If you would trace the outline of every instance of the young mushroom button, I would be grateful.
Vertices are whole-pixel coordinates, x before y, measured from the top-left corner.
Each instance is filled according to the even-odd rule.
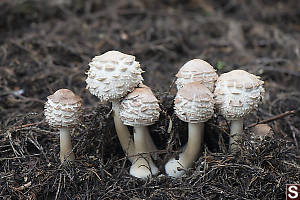
[[[243,132],[243,118],[247,116],[250,113],[257,109],[262,100],[264,96],[265,91],[263,85],[264,82],[260,80],[260,77],[254,75],[247,72],[243,70],[234,70],[227,73],[222,74],[219,78],[216,83],[215,94],[216,105],[217,109],[226,119],[231,121],[230,138],[230,149],[233,153],[238,151],[238,146],[237,142],[240,138]]]
[[[101,55],[94,57],[89,64],[90,68],[87,73],[88,76],[86,80],[87,85],[86,87],[91,93],[99,98],[101,102],[107,101],[112,102],[112,108],[114,112],[114,121],[117,134],[125,154],[129,155],[129,160],[131,159],[130,155],[133,155],[134,151],[133,141],[130,137],[130,134],[126,126],[123,125],[119,117],[119,113],[120,99],[125,96],[141,83],[143,79],[141,75],[143,71],[141,70],[139,62],[135,61],[135,56],[129,55],[116,51],[109,51]]]
[[[182,88],[178,92],[175,99],[175,112],[179,119],[183,121],[188,122],[188,141],[184,152],[179,155],[179,159],[172,158],[166,165],[165,168],[166,173],[170,176],[177,178],[184,174],[185,170],[191,167],[193,163],[198,157],[200,153],[203,138],[204,130],[204,122],[208,121],[212,116],[214,112],[214,102],[213,95],[208,88],[204,86],[201,82],[193,82],[187,84]]]
[[[153,174],[157,174],[158,170],[153,162],[151,157],[148,153],[156,149],[148,130],[147,126],[154,124],[158,120],[160,113],[160,109],[156,98],[149,87],[143,85],[139,88],[136,88],[133,92],[129,93],[121,102],[120,117],[125,125],[133,126],[135,131],[134,135],[135,153],[136,154],[135,159],[130,169],[130,174],[136,177],[141,178],[145,178],[149,177]]]
[[[72,145],[71,140],[70,131],[74,126],[78,125],[82,115],[82,108],[81,110],[82,103],[82,99],[71,91],[67,89],[60,89],[53,94],[47,97],[48,101],[46,103],[44,112],[45,118],[49,125],[55,128],[59,128],[60,132],[60,159],[62,163],[64,160],[73,161],[75,157],[72,151]]]
[[[193,59],[184,64],[176,75],[177,78],[176,82],[177,88],[178,89],[182,88],[185,84],[192,82],[200,82],[205,86],[213,93],[214,89],[215,83],[218,77],[216,71],[210,64],[203,60],[199,59]]]

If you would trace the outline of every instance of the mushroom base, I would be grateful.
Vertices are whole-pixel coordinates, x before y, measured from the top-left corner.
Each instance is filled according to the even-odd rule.
[[[148,151],[147,138],[148,140],[148,132],[146,131],[147,127],[146,127],[140,126],[142,127],[135,127],[134,139],[135,149],[136,157],[135,155],[135,160],[132,165],[130,169],[130,174],[135,177],[144,179],[145,178],[150,177],[158,173],[158,169],[155,165]]]
[[[202,123],[189,123],[189,136],[187,145],[184,148],[184,152],[179,155],[179,159],[177,160],[174,158],[170,159],[166,165],[165,166],[165,170],[168,175],[177,178],[183,175],[187,169],[191,167],[193,163],[198,157],[199,156],[202,144],[204,132],[204,123],[200,122]]]

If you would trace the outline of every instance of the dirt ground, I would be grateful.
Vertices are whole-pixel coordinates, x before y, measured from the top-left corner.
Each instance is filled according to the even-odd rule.
[[[23,0],[0,0],[0,199],[214,199],[285,199],[285,183],[300,183],[300,89],[300,4],[298,0],[248,0],[244,1],[232,0],[211,1],[207,0],[140,0],[87,0],[57,0],[53,1]],[[235,69],[243,69],[260,76],[265,81],[266,97],[260,109],[245,119],[245,135],[239,154],[233,155],[228,152],[228,124],[220,115],[207,122],[203,154],[191,169],[182,178],[175,180],[164,175],[164,164],[187,140],[187,124],[179,120],[173,113],[173,101],[176,90],[172,83],[177,72],[184,63],[193,58],[201,58],[215,66],[219,74]],[[151,87],[161,104],[162,111],[160,121],[149,128],[159,149],[159,159],[156,163],[160,168],[160,174],[146,181],[140,180],[129,175],[130,162],[124,156],[115,132],[109,104],[102,104],[85,89],[86,72],[91,58],[112,49],[135,55],[144,70],[145,84]],[[59,138],[56,129],[52,129],[44,122],[43,109],[46,97],[61,88],[69,88],[84,99],[84,120],[74,131],[72,137],[76,159],[73,165],[62,166],[59,159]],[[248,125],[270,118],[268,124],[274,129],[274,136],[256,144],[250,143]],[[283,117],[271,118],[286,112],[290,114]],[[171,121],[173,129],[168,130]]]

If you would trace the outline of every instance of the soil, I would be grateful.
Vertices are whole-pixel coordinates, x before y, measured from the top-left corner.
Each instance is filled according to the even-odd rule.
[[[155,0],[151,1],[141,0],[100,0],[57,0],[49,1],[27,0],[1,0],[0,6],[0,199],[284,199],[286,183],[300,183],[300,90],[300,5],[298,0],[257,0],[251,1],[223,0],[219,1],[199,0]],[[187,124],[179,120],[173,112],[173,101],[176,91],[173,83],[175,75],[183,64],[192,58],[201,58],[212,64],[219,74],[235,69],[242,69],[260,76],[265,81],[266,97],[259,109],[245,119],[245,137],[241,143],[241,151],[232,155],[228,151],[228,123],[220,116],[216,116],[206,124],[203,154],[181,179],[172,179],[164,174],[164,165],[187,141]],[[136,56],[144,71],[145,84],[151,87],[160,102],[162,110],[160,120],[149,128],[154,140],[159,149],[159,159],[155,162],[160,168],[160,174],[147,180],[140,180],[129,175],[130,163],[123,153],[116,135],[112,118],[110,114],[111,105],[101,103],[85,89],[86,72],[91,58],[113,49]],[[68,88],[84,99],[84,108],[83,122],[73,131],[72,138],[76,160],[73,164],[61,165],[59,158],[59,140],[57,129],[50,128],[44,120],[43,109],[46,97],[61,88]],[[262,141],[251,142],[249,125],[271,118],[268,123],[274,131],[274,135]],[[279,115],[291,110],[290,115]]]

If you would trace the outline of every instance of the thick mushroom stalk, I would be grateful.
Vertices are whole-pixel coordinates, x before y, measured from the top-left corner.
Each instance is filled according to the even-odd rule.
[[[134,161],[133,155],[135,154],[135,150],[134,143],[132,139],[129,131],[126,125],[124,125],[120,118],[120,104],[118,101],[112,101],[113,117],[116,131],[121,145],[123,150],[125,154],[127,154],[129,160],[132,162]]]
[[[145,178],[155,174],[159,171],[153,162],[151,157],[149,153],[156,150],[156,147],[153,142],[148,130],[147,126],[153,124],[158,120],[159,116],[160,109],[156,98],[153,94],[150,88],[142,84],[141,87],[136,89],[132,92],[127,95],[121,102],[120,117],[124,124],[134,127],[134,140],[135,152],[136,156],[132,166],[131,165],[130,174],[139,178]]]
[[[62,163],[66,160],[69,161],[73,161],[75,158],[74,152],[73,154],[72,149],[71,137],[70,132],[72,128],[79,124],[81,118],[82,112],[81,105],[82,107],[82,99],[71,91],[67,89],[61,89],[57,91],[52,95],[48,96],[48,100],[45,105],[45,110],[44,112],[46,120],[49,125],[60,130],[60,159]]]
[[[203,141],[204,129],[204,123],[211,118],[214,112],[214,102],[213,95],[208,88],[207,88],[199,82],[193,82],[185,84],[185,86],[178,90],[175,100],[175,112],[178,117],[183,121],[188,122],[189,126],[188,141],[183,153],[180,154],[178,160],[175,158],[170,159],[165,166],[165,170],[168,175],[177,178],[184,174],[187,169],[191,167],[194,161],[199,157]]]
[[[98,97],[101,102],[112,102],[113,106],[114,114],[114,119],[116,131],[120,141],[122,147],[125,154],[129,156],[129,160],[132,161],[131,155],[134,150],[133,142],[127,127],[122,124],[119,117],[119,104],[121,98],[125,96],[141,83],[143,79],[141,75],[142,71],[139,62],[135,61],[135,56],[129,55],[116,51],[109,51],[99,56],[95,56],[89,64],[90,68],[87,73],[88,76],[86,80],[87,86],[86,88],[90,91],[90,93]]]
[[[235,154],[239,149],[238,145],[238,141],[240,140],[243,133],[243,119],[250,113],[257,109],[262,100],[264,96],[265,91],[263,85],[264,82],[260,80],[260,77],[254,75],[247,72],[243,70],[234,70],[227,73],[222,74],[216,82],[216,86],[214,94],[215,95],[216,105],[217,109],[221,115],[231,122],[230,139],[230,151]]]

